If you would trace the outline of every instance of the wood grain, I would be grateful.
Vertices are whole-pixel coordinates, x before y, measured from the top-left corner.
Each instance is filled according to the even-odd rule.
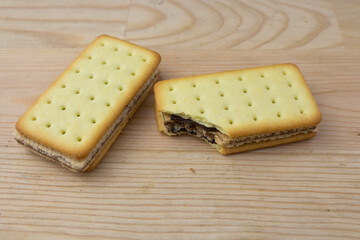
[[[264,1],[242,0],[212,1],[188,0],[184,1],[166,0],[132,0],[126,34],[126,38],[140,44],[153,47],[180,48],[213,49],[317,49],[342,48],[342,40],[334,14],[332,4],[328,1],[295,0],[290,2],[284,0]]]
[[[298,63],[323,113],[323,119],[318,135],[312,140],[228,156],[221,156],[201,140],[191,137],[170,137],[160,134],[156,128],[152,93],[146,100],[104,159],[93,172],[86,174],[72,173],[51,162],[36,156],[17,144],[12,138],[15,121],[76,56],[82,49],[1,49],[0,54],[0,120],[0,239],[360,239],[360,107],[358,103],[360,99],[360,51],[269,51],[172,50],[158,49],[163,58],[161,66],[161,78],[165,79],[209,72],[286,62]]]
[[[59,1],[55,0],[44,1],[40,0],[29,1],[23,0],[0,0],[0,48],[68,48],[86,47],[96,36],[104,33],[127,39],[145,46],[178,49],[293,49],[359,49],[360,39],[358,27],[360,5],[358,1],[324,0],[315,1],[309,0],[297,0],[293,1],[279,0],[266,1],[262,0],[144,0],[106,0],[102,1],[68,0]]]
[[[342,34],[343,38],[344,46],[349,49],[360,49],[360,32],[359,28],[360,24],[360,5],[359,1],[355,0],[349,0],[345,1],[337,0],[332,0],[335,11],[335,16],[338,22],[339,28]]]
[[[64,0],[60,1],[54,0],[49,0],[45,1],[39,0],[30,1],[24,0],[8,1],[0,0],[0,47],[25,48],[30,46],[33,48],[56,47],[85,47],[100,34],[108,34],[124,38],[125,34],[129,4],[129,0],[103,0],[100,2],[96,0]]]

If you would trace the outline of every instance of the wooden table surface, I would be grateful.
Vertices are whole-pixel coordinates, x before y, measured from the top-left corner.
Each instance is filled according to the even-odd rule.
[[[294,1],[278,0],[267,1],[237,0],[216,1],[204,0],[174,0],[80,1],[0,0],[0,239],[360,239],[360,2],[356,0],[298,0]],[[88,44],[97,36],[104,33],[119,37],[156,50],[162,55],[161,80],[196,74],[288,62],[296,63],[300,67],[323,114],[323,119],[317,136],[311,140],[228,156],[219,155],[204,142],[192,137],[168,137],[158,132],[153,111],[153,93],[150,94],[98,167],[91,173],[73,173],[35,155],[13,141],[14,124],[30,105],[81,51]]]

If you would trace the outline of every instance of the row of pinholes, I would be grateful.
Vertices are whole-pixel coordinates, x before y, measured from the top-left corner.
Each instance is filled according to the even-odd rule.
[[[49,122],[45,124],[45,127],[47,128],[51,128],[54,126]],[[60,132],[60,134],[64,135],[67,134],[67,130],[65,129],[61,129]],[[79,136],[75,139],[79,142],[82,142],[83,138]],[[31,119],[32,121],[36,121],[38,120],[36,116],[33,116]],[[91,121],[89,121],[93,124],[96,124],[96,120],[95,119],[91,119]],[[75,115],[76,117],[80,117],[81,114],[78,111]]]
[[[90,97],[89,95],[89,100],[92,101],[96,100],[95,99],[95,96],[91,95]],[[74,91],[74,94],[79,95],[80,93],[80,89],[78,89]],[[51,99],[49,99],[45,102],[48,104],[51,104],[52,103]],[[119,86],[118,89],[119,91],[123,91],[123,87],[121,86]],[[107,102],[104,104],[108,107],[110,107],[110,103],[108,102]],[[67,85],[63,84],[62,83],[61,88],[66,88],[66,86]],[[108,85],[108,81],[104,81],[104,84],[107,85]],[[67,109],[63,106],[62,109],[63,110]]]
[[[283,117],[282,116],[280,112],[277,112],[276,116],[279,118]],[[268,92],[270,90],[270,86],[266,84],[265,88]],[[195,97],[196,101],[201,101],[200,96],[197,96]],[[257,116],[253,116],[253,121],[258,121],[258,117]],[[224,93],[220,91],[219,95],[220,97],[224,97]],[[293,97],[296,102],[298,100],[298,96],[296,95]],[[233,124],[235,122],[232,120],[228,120],[229,124]],[[196,83],[192,83],[192,87],[195,88],[197,87]],[[271,100],[272,104],[276,104],[276,100],[274,99]],[[253,106],[252,102],[248,102],[248,106],[251,107]],[[204,114],[205,112],[205,110],[201,109],[200,112],[200,114]],[[282,75],[286,76],[286,72],[285,71],[281,71]],[[170,86],[169,91],[172,92],[174,91],[173,87],[171,87]],[[264,78],[265,76],[262,72],[259,77]],[[242,77],[238,77],[239,82],[240,81],[244,81]],[[220,84],[220,82],[219,80],[215,80],[215,84]],[[290,82],[288,82],[288,87],[292,87],[292,83]],[[248,93],[248,91],[247,89],[243,89],[243,93]],[[230,107],[226,106],[224,108],[225,111],[229,110],[229,108]],[[305,113],[304,112],[302,109],[298,112],[301,114]],[[173,99],[172,104],[176,104],[177,103],[175,99],[174,101]]]
[[[109,83],[109,81],[105,80],[103,82],[104,85],[108,85]],[[80,90],[78,89],[77,91],[76,89],[74,93],[76,94],[80,94]],[[122,91],[123,89],[122,85],[121,87],[120,85],[118,88],[119,91]],[[66,88],[67,87],[64,83],[63,85],[62,83],[61,88]]]
[[[106,65],[107,64],[106,60],[102,60],[99,62],[103,65]],[[119,50],[119,48],[115,47],[112,49],[116,52],[120,51]],[[90,55],[87,58],[90,60],[94,60],[94,57]],[[119,64],[117,67],[116,65],[116,70],[121,70],[121,66]],[[131,57],[132,55],[133,57],[133,53],[132,52],[128,52],[127,55]],[[147,59],[146,58],[142,58],[142,62],[147,62]],[[131,72],[131,75],[134,76],[137,74],[135,72]],[[101,43],[100,46],[104,47],[105,45],[105,43]],[[79,73],[80,73],[80,70],[78,69],[74,72]],[[92,79],[95,76],[91,75],[88,77]]]
[[[119,52],[119,48],[117,47],[113,47],[113,49],[111,49],[115,52]],[[127,52],[127,56],[132,57],[130,56],[134,56],[133,52]],[[101,47],[105,47],[108,45],[103,42],[101,43],[100,44]],[[94,59],[93,56],[89,55],[91,56],[88,56],[88,58],[89,60]],[[142,58],[142,62],[147,62],[147,59],[146,58]],[[104,61],[102,61],[102,64],[106,64],[106,62]]]
[[[86,58],[89,60],[93,60],[96,59],[92,56],[90,55]],[[106,65],[108,63],[104,60],[102,60],[100,62],[102,65]],[[147,62],[147,59],[146,58],[142,58],[142,62]],[[132,53],[129,53],[128,56],[132,56]]]
[[[78,89],[73,92],[77,95],[81,94],[80,93],[80,89]],[[90,97],[89,95],[89,99],[92,101],[96,99],[95,98],[92,94]],[[118,91],[122,91],[125,89],[121,86],[118,86]],[[64,89],[67,88],[66,84],[62,84],[61,87],[62,88]],[[106,79],[103,83],[104,85],[108,85],[109,83]],[[53,102],[50,100],[51,99],[47,100],[47,104],[51,104]],[[107,105],[109,108],[110,104],[111,103],[106,103],[106,107]],[[90,78],[93,78],[93,75],[90,75]]]
[[[88,75],[89,80],[90,79],[94,79],[94,75],[93,74],[89,74],[91,75]],[[121,66],[119,64],[117,67],[116,65],[116,70],[119,70],[117,71],[121,70]],[[136,73],[132,71],[131,73],[130,71],[131,76],[136,76]],[[77,74],[81,73],[80,72],[80,69],[76,69],[75,72]]]
[[[269,91],[270,90],[270,86],[268,84],[267,86],[266,84],[265,89]],[[216,80],[214,81],[216,85],[220,84],[220,81],[218,80]],[[192,87],[195,88],[197,87],[196,83],[192,83]],[[286,83],[288,84],[288,87],[292,87],[292,83],[290,82]],[[245,87],[243,90],[244,93],[247,93],[248,91]],[[241,77],[239,77],[238,80],[241,81],[244,79]],[[172,91],[173,91],[173,89],[171,86],[169,90]],[[262,79],[264,76],[262,73],[261,75]],[[284,73],[283,71],[284,75],[286,75],[285,72]]]

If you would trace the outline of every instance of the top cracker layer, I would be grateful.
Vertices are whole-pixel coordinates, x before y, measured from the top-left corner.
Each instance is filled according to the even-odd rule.
[[[23,135],[39,143],[70,156],[82,158],[88,155],[102,137],[142,86],[156,69],[160,61],[160,56],[155,52],[109,36],[103,35],[94,40],[39,98],[17,122],[16,129]]]
[[[185,118],[190,118],[208,127],[214,127],[230,137],[240,137],[280,131],[317,125],[321,120],[321,114],[313,97],[299,69],[294,64],[281,64],[271,66],[224,72],[174,79],[158,82],[154,88],[156,105],[158,111],[181,116]]]

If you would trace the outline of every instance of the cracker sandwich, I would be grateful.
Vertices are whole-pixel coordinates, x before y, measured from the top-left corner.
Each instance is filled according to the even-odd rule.
[[[155,98],[155,111],[159,130],[168,135],[174,135],[187,134],[202,138],[222,154],[230,154],[308,139],[315,136],[317,132],[317,127],[321,120],[321,114],[315,101],[298,67],[292,64],[276,65],[201,75],[161,81],[155,84],[154,88]]]
[[[150,91],[159,74],[158,66],[161,60],[159,54],[150,50],[110,36],[102,35],[95,39],[66,69],[47,89],[16,123],[15,139],[35,153],[54,161],[73,171],[89,171],[97,165],[121,132],[131,117]]]

